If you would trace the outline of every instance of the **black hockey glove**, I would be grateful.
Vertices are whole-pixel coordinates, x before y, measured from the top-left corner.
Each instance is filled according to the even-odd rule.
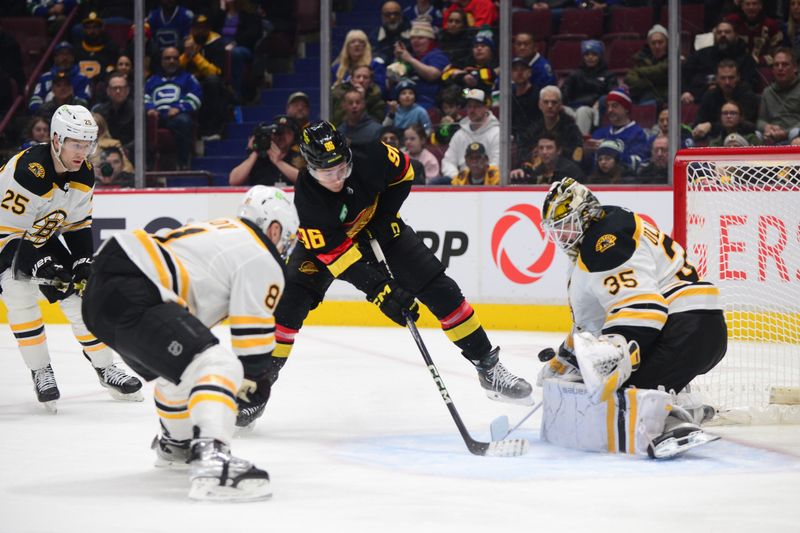
[[[93,261],[91,257],[84,257],[77,260],[73,263],[72,270],[73,275],[72,280],[73,286],[78,296],[82,297],[89,277],[90,277],[91,267]]]
[[[365,228],[366,235],[371,239],[376,239],[382,245],[384,245],[393,239],[398,238],[405,225],[404,221],[396,215],[383,215],[376,215]]]
[[[378,286],[377,290],[368,295],[368,299],[378,306],[383,313],[390,319],[399,325],[406,326],[405,314],[409,315],[415,323],[419,316],[419,306],[413,295],[398,285],[395,280],[389,280],[383,284]]]
[[[42,283],[39,286],[40,290],[50,303],[54,303],[70,296],[74,292],[72,284],[72,277],[69,271],[56,261],[53,257],[48,255],[38,260],[31,269],[31,277],[55,283],[51,285]]]
[[[263,414],[271,392],[271,385],[278,376],[265,368],[265,357],[261,355],[240,357],[244,370],[244,378],[237,395],[237,404],[238,410],[236,422],[236,427],[247,427]]]

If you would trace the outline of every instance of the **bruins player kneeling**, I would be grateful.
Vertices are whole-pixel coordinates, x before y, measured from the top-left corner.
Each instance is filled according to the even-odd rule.
[[[248,192],[238,211],[239,218],[227,218],[186,225],[172,231],[151,235],[141,230],[117,234],[102,246],[96,255],[83,306],[83,317],[99,339],[116,349],[130,367],[148,381],[155,379],[154,395],[163,433],[152,442],[158,458],[157,466],[188,467],[191,483],[189,498],[203,500],[256,500],[271,496],[268,473],[229,453],[237,415],[237,395],[244,406],[265,404],[271,390],[267,362],[275,341],[273,312],[284,292],[284,259],[280,256],[292,250],[299,221],[293,205],[279,189],[257,185]],[[233,352],[222,347],[209,328],[227,318],[230,322]]]
[[[568,287],[569,302],[574,322],[571,334],[557,352],[547,348],[539,358],[553,357],[539,375],[539,384],[544,386],[543,437],[552,442],[583,449],[647,453],[654,458],[667,457],[714,439],[704,434],[698,425],[710,412],[702,406],[681,405],[682,393],[693,378],[710,370],[724,357],[727,347],[727,330],[716,287],[700,278],[681,245],[628,209],[601,205],[589,189],[569,177],[552,184],[543,206],[543,226],[549,236],[571,259]],[[675,399],[663,390],[679,393]],[[568,382],[582,381],[581,386]]]
[[[52,303],[57,302],[70,322],[75,336],[82,346],[84,356],[89,359],[101,383],[115,399],[141,401],[141,382],[113,364],[112,351],[85,328],[80,312],[82,291],[88,277],[94,248],[91,226],[94,174],[86,158],[95,151],[98,128],[90,112],[82,106],[63,105],[56,110],[51,121],[51,142],[33,146],[15,155],[0,170],[0,189],[3,193],[0,215],[0,282],[10,324],[26,365],[30,368],[37,399],[54,413],[60,394],[51,363],[38,297],[39,291]]]

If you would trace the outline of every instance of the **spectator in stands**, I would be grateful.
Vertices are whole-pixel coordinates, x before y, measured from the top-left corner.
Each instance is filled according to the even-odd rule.
[[[407,38],[411,26],[410,21],[403,16],[403,11],[401,5],[397,2],[392,0],[383,3],[381,10],[381,25],[371,32],[369,42],[372,46],[373,57],[380,58],[387,64],[393,60],[395,44]]]
[[[448,57],[451,64],[463,64],[471,57],[472,38],[468,30],[467,19],[466,13],[461,8],[454,8],[449,14],[444,23],[444,31],[440,32],[439,39],[439,45],[441,49]]]
[[[463,97],[464,93],[458,86],[451,86],[440,91],[436,98],[437,104],[437,108],[440,113],[438,124],[457,124],[463,117],[462,111],[464,107],[464,102]]]
[[[792,140],[800,134],[800,85],[798,78],[797,58],[791,48],[783,47],[775,51],[772,66],[774,82],[763,91],[757,125],[758,130],[762,132],[765,144],[786,144]]]
[[[710,146],[723,146],[726,138],[732,133],[739,134],[747,140],[749,145],[760,145],[761,142],[756,133],[756,128],[754,123],[748,121],[743,118],[740,105],[735,101],[730,101],[723,104],[717,123],[713,129],[717,133],[716,137],[712,138],[709,143]]]
[[[431,24],[436,31],[443,26],[443,16],[442,11],[429,0],[416,0],[414,5],[410,5],[403,10],[403,18],[411,23],[415,21],[425,21]]]
[[[659,24],[655,24],[648,32],[646,45],[634,57],[634,65],[625,76],[625,83],[629,88],[632,100],[640,104],[665,103],[667,98],[668,82],[668,58],[667,54],[668,38],[668,30]]]
[[[102,152],[102,156],[98,164],[94,165],[95,177],[95,188],[113,188],[124,187],[131,188],[135,186],[135,177],[132,171],[125,170],[124,165],[124,154],[119,148],[113,147],[109,147]]]
[[[350,80],[353,70],[356,66],[366,65],[371,67],[373,74],[373,81],[384,94],[386,90],[386,64],[383,58],[374,55],[366,35],[362,30],[354,29],[347,33],[343,46],[337,58],[333,63],[331,72],[334,86]]]
[[[113,72],[109,77],[106,87],[107,101],[96,105],[92,108],[92,112],[101,115],[107,123],[111,137],[119,139],[128,149],[134,140],[134,111],[133,102],[130,96],[130,88],[127,77],[122,72]]]
[[[606,115],[610,124],[609,126],[599,128],[592,134],[592,138],[584,143],[585,147],[591,151],[597,150],[605,139],[609,139],[622,141],[621,163],[632,172],[636,172],[641,165],[649,158],[648,147],[649,145],[645,131],[634,121],[629,117],[632,104],[631,98],[626,88],[618,86],[607,95],[606,102],[607,108]]]
[[[409,157],[413,160],[419,161],[423,166],[424,170],[425,183],[429,185],[436,184],[450,184],[449,180],[443,183],[441,177],[439,160],[426,147],[426,142],[427,136],[424,128],[420,124],[415,124],[405,129],[404,134],[404,144],[405,150]]]
[[[785,28],[785,32],[787,39],[787,46],[792,47],[797,57],[800,52],[800,0],[790,0],[788,8],[787,20]]]
[[[195,77],[180,68],[178,48],[168,47],[162,51],[161,62],[161,73],[149,77],[145,86],[145,109],[148,117],[157,118],[160,125],[170,130],[174,135],[177,151],[177,163],[179,169],[188,169],[193,137],[193,117],[202,104],[203,95],[201,86]]]
[[[483,144],[477,142],[473,142],[468,145],[464,154],[465,166],[451,182],[453,186],[477,185],[492,186],[500,185],[500,174],[498,166],[489,164],[489,157]]]
[[[343,122],[336,127],[347,137],[352,148],[356,150],[360,145],[364,145],[378,140],[381,132],[381,124],[366,113],[366,105],[364,95],[362,91],[356,88],[350,88],[345,92],[342,104],[345,112]]]
[[[488,156],[489,165],[499,166],[500,150],[500,137],[499,122],[489,109],[491,97],[479,89],[470,89],[465,95],[467,114],[459,123],[460,128],[451,138],[446,152],[442,161],[442,175],[452,181],[466,166],[465,155],[467,146],[476,142],[483,145]]]
[[[92,11],[83,19],[83,36],[75,51],[75,55],[80,72],[91,80],[101,79],[104,74],[113,70],[119,54],[118,48],[103,28],[104,21],[96,12]]]
[[[738,38],[732,24],[726,20],[718,23],[713,32],[714,44],[691,53],[682,68],[682,80],[683,92],[680,101],[687,103],[701,102],[706,92],[717,86],[715,76],[718,70],[718,65],[724,60],[735,60],[740,79],[748,80],[754,83],[758,75],[758,70],[756,62],[748,52],[746,43]]]
[[[342,105],[345,93],[352,88],[361,89],[365,96],[365,103],[368,114],[379,123],[383,122],[386,116],[386,106],[381,89],[373,82],[373,70],[367,65],[361,65],[354,68],[350,80],[336,85],[332,88],[331,93],[332,103],[331,118],[333,124],[338,124],[344,119],[345,111]]]
[[[739,11],[726,16],[725,20],[731,23],[739,37],[745,41],[748,51],[755,61],[760,65],[768,66],[772,64],[774,51],[784,42],[784,35],[778,22],[764,13],[762,0],[740,0],[739,5]]]
[[[462,9],[467,15],[467,23],[469,27],[496,26],[498,22],[498,11],[496,6],[492,0],[454,0],[444,12],[444,19],[446,20],[451,12],[456,9]]]
[[[442,83],[447,86],[455,84],[463,89],[477,88],[490,95],[499,88],[498,63],[495,57],[495,45],[489,30],[480,31],[473,39],[471,58],[466,64],[456,65],[452,64],[447,67],[442,74]]]
[[[34,145],[50,142],[49,129],[49,122],[40,116],[34,116],[28,122],[23,132],[23,141],[19,149],[20,151],[28,148]]]
[[[583,137],[574,120],[567,112],[563,110],[562,95],[560,90],[557,86],[551,85],[543,88],[539,94],[539,108],[542,113],[542,118],[533,123],[520,137],[518,144],[520,153],[527,156],[538,143],[539,138],[547,132],[557,137],[564,156],[580,163],[583,157]]]
[[[22,63],[22,57],[20,47],[15,38],[10,34],[0,29],[0,116],[4,115],[13,103],[13,83],[16,83],[18,95],[24,90],[25,84],[25,78]]]
[[[581,42],[582,61],[578,68],[567,77],[562,86],[563,97],[567,105],[566,109],[568,113],[574,112],[575,122],[583,135],[588,135],[593,127],[599,123],[601,97],[605,96],[614,86],[614,76],[608,71],[604,56],[604,46],[602,42],[597,40],[586,40]]]
[[[36,114],[49,121],[57,109],[63,104],[88,106],[87,102],[75,96],[67,71],[61,71],[56,74],[52,81],[52,98],[46,102],[37,109]]]
[[[740,78],[736,62],[731,59],[724,59],[717,65],[715,86],[704,95],[696,117],[696,124],[692,132],[693,138],[697,141],[718,135],[720,133],[712,127],[719,124],[720,109],[725,102],[737,101],[743,114],[742,119],[753,123],[757,120],[759,104],[759,98],[751,89],[749,85]]]
[[[388,112],[383,122],[384,125],[391,125],[401,130],[401,131],[414,124],[419,124],[423,126],[426,132],[430,133],[432,129],[431,121],[426,110],[416,103],[416,92],[415,83],[410,80],[402,80],[394,89],[393,93],[394,99],[388,102]]]
[[[735,133],[730,133],[725,139],[723,145],[725,147],[746,147],[751,145],[746,138],[739,134]]]
[[[72,85],[74,96],[86,105],[91,99],[91,89],[90,80],[79,72],[79,68],[75,63],[74,48],[69,42],[63,41],[56,45],[53,55],[53,67],[39,77],[29,104],[29,111],[34,112],[45,102],[51,99],[52,81],[59,72],[66,72]]]
[[[396,62],[401,62],[409,67],[403,77],[410,79],[416,83],[417,103],[427,110],[435,105],[435,98],[441,87],[440,79],[449,62],[447,56],[436,46],[435,35],[432,27],[428,22],[418,21],[412,25],[409,35],[411,50],[407,49],[402,42],[395,43],[394,51]]]
[[[305,168],[305,162],[300,153],[297,141],[298,131],[294,120],[286,115],[278,115],[272,124],[260,123],[249,137],[247,147],[248,154],[244,161],[231,170],[229,177],[229,183],[233,186],[243,186],[264,185],[273,186],[282,182],[295,183],[300,170]]]
[[[221,133],[228,116],[228,100],[222,76],[223,68],[225,64],[225,51],[223,42],[220,35],[210,30],[210,23],[206,15],[199,14],[194,18],[191,28],[191,33],[184,42],[184,51],[180,57],[180,67],[196,77],[200,81],[204,97],[204,103],[199,112],[199,124],[200,136],[205,140],[217,140],[221,138]]]
[[[244,80],[246,69],[252,62],[254,49],[263,32],[262,20],[251,8],[249,3],[244,0],[224,0],[224,9],[218,10],[212,20],[212,26],[221,37],[225,50],[231,53],[231,69],[230,76],[235,100],[238,104],[244,101],[243,96]],[[251,100],[255,95],[250,94],[246,100]]]
[[[115,149],[120,151],[122,159],[122,170],[129,173],[134,173],[134,168],[127,156],[120,140],[115,138],[110,134],[108,126],[103,116],[93,112],[92,114],[98,126],[97,149],[94,154],[88,157],[88,161],[95,167],[99,166],[102,161],[105,160],[105,153],[110,149]]]
[[[537,45],[533,34],[528,32],[519,32],[513,36],[512,45],[512,52],[514,57],[521,57],[527,60],[531,68],[531,81],[536,88],[540,89],[549,85],[557,85],[557,79],[548,60],[538,52]]]
[[[178,0],[159,0],[160,7],[152,10],[148,15],[146,20],[152,33],[154,44],[161,53],[166,47],[180,47],[190,34],[194,13],[190,10],[178,4]]]
[[[628,173],[629,171],[621,160],[623,155],[624,143],[617,139],[605,139],[600,144],[595,155],[595,164],[591,174],[587,177],[586,184],[617,184],[622,183],[624,175]]]
[[[669,110],[665,105],[658,113],[656,122],[650,130],[646,132],[651,145],[655,138],[661,135],[669,137]],[[680,140],[682,148],[688,148],[696,146],[692,134],[692,127],[681,122],[680,127]]]
[[[305,92],[298,91],[289,95],[286,105],[286,115],[295,121],[296,129],[298,133],[309,124],[310,114],[310,101],[309,97]]]
[[[159,70],[161,61],[161,51],[153,38],[149,23],[144,22],[144,69],[145,79],[154,73]],[[135,56],[134,46],[136,25],[132,24],[129,30],[127,44],[122,54],[126,56],[132,60]],[[133,71],[129,75],[129,80],[133,87]]]
[[[542,119],[542,113],[539,107],[539,89],[530,82],[530,66],[525,58],[515,57],[512,61],[511,77],[512,81],[511,116],[511,133],[518,143],[525,131],[532,123]]]
[[[509,175],[511,182],[515,184],[549,184],[565,177],[570,177],[579,181],[583,180],[584,174],[580,166],[571,159],[563,156],[562,148],[558,136],[551,133],[545,132],[540,138],[530,160],[523,162],[521,167],[511,171]]]
[[[648,162],[642,166],[638,176],[638,184],[663,184],[667,183],[668,177],[668,137],[665,135],[658,135],[653,141],[651,147],[650,158]]]
[[[379,137],[379,140],[385,144],[401,150],[401,139],[403,136],[403,131],[390,125],[382,127]],[[410,159],[410,163],[414,174],[412,185],[424,185],[426,181],[424,165],[419,161],[414,159]]]
[[[80,3],[80,0],[27,0],[27,5],[28,11],[31,15],[39,17],[46,18],[48,22],[48,31],[51,35],[56,33],[68,14]]]

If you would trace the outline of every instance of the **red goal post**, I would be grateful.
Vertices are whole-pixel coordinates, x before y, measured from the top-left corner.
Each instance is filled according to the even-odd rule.
[[[683,245],[701,276],[719,286],[729,330],[729,349],[723,361],[707,375],[698,377],[692,384],[693,389],[706,395],[719,410],[722,418],[732,422],[755,423],[800,422],[800,147],[704,148],[679,150],[674,161],[674,238]]]

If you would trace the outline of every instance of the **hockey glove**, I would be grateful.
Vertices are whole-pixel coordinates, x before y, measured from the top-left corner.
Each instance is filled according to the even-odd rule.
[[[383,284],[378,286],[377,290],[368,295],[368,299],[378,306],[383,313],[390,319],[399,325],[406,326],[406,315],[411,317],[414,322],[419,319],[419,306],[413,295],[398,285],[395,280],[389,280]]]
[[[237,404],[238,410],[236,422],[237,427],[247,427],[263,414],[271,392],[271,385],[278,376],[266,369],[265,363],[266,357],[262,356],[248,356],[240,357],[244,371],[244,378],[237,394]]]
[[[544,380],[550,378],[556,378],[565,381],[580,382],[582,379],[574,354],[567,346],[566,341],[559,346],[558,353],[550,347],[546,348],[540,351],[538,355],[539,360],[545,363],[537,377],[537,386],[543,386]]]
[[[93,260],[89,257],[85,257],[77,260],[73,263],[72,270],[73,274],[72,279],[73,286],[78,296],[82,297],[89,277]]]
[[[384,245],[393,239],[397,238],[400,234],[405,226],[404,221],[396,215],[384,215],[376,215],[365,228],[366,235],[371,239],[376,239],[382,245]]]
[[[73,294],[72,277],[69,271],[56,261],[53,257],[48,255],[40,259],[36,262],[31,270],[31,276],[54,284],[45,284],[43,283],[39,285],[40,290],[51,304],[64,299]]]

